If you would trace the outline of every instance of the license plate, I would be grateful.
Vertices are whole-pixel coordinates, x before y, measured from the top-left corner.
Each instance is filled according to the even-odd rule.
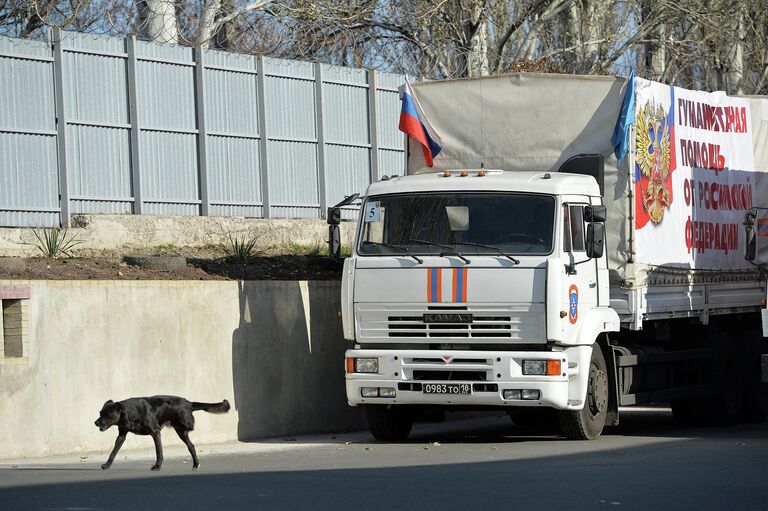
[[[464,383],[462,384],[449,384],[431,383],[429,384],[423,384],[423,393],[428,394],[447,394],[452,395],[471,394],[471,384]]]

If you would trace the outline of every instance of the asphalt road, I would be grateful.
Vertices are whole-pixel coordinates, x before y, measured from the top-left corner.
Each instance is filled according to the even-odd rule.
[[[353,510],[550,509],[691,509],[768,510],[768,424],[699,429],[677,427],[666,411],[653,410],[624,415],[623,424],[592,442],[570,442],[556,436],[534,435],[531,431],[513,426],[506,416],[418,426],[407,443],[377,444],[365,433],[290,438],[264,442],[211,447],[201,446],[201,469],[193,473],[189,456],[178,449],[168,450],[162,472],[150,472],[151,452],[121,453],[112,469],[103,472],[99,467],[106,454],[70,459],[26,460],[0,464],[0,510],[191,510],[228,509]]]

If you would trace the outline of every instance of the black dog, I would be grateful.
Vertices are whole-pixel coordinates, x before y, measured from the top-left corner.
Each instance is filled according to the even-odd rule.
[[[100,467],[107,470],[112,464],[116,455],[124,442],[128,432],[140,435],[151,435],[154,441],[156,453],[156,463],[150,469],[160,471],[163,460],[160,432],[162,427],[166,425],[173,427],[181,439],[186,444],[193,459],[193,470],[199,468],[199,461],[194,447],[187,434],[194,429],[194,411],[203,410],[210,413],[227,413],[231,407],[227,399],[219,403],[205,403],[191,402],[178,396],[154,396],[146,397],[132,398],[117,402],[110,400],[105,403],[95,424],[102,432],[117,424],[119,433],[112,451],[106,463]]]

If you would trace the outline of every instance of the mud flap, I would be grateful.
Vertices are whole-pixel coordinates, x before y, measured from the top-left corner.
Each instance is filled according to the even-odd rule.
[[[761,315],[762,333],[763,337],[768,337],[768,309],[763,308],[765,309],[761,309]],[[765,370],[764,373],[765,375]]]
[[[761,379],[762,383],[768,383],[768,354],[762,354],[761,357],[762,364],[761,365]]]
[[[601,339],[599,343],[605,355],[608,377],[609,388],[608,397],[608,408],[606,418],[606,426],[619,426],[619,392],[618,377],[616,359],[616,347],[611,346],[607,339]]]

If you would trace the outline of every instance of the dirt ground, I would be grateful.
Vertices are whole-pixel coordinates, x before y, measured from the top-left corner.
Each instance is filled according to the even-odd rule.
[[[182,256],[186,258],[186,267],[171,270],[151,269],[128,264],[125,259],[125,255],[147,255],[135,253],[129,254],[113,253],[83,254],[73,253],[73,257],[49,258],[40,256],[24,258],[24,270],[20,272],[9,272],[0,267],[0,279],[29,280],[341,280],[341,263],[316,254],[257,254],[244,263],[236,262],[233,257],[198,249],[176,249],[172,253],[150,254],[157,256]]]

